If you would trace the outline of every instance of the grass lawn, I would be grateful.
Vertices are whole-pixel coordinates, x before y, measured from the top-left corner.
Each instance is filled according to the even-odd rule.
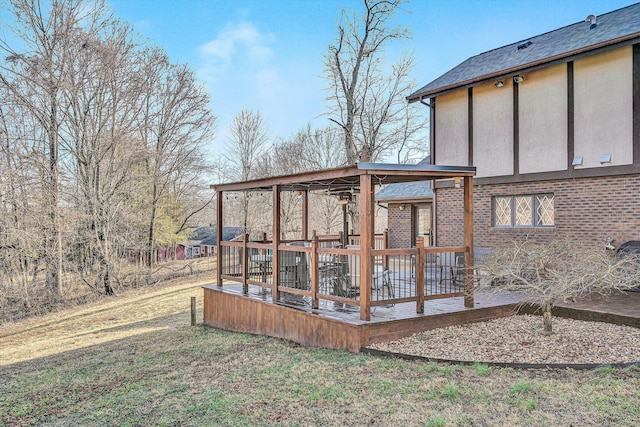
[[[305,348],[276,339],[232,333],[202,326],[189,327],[190,296],[202,298],[201,283],[193,281],[133,292],[83,307],[0,327],[0,425],[201,426],[211,425],[234,426],[398,425],[407,426],[513,426],[640,426],[640,369],[603,369],[594,371],[512,370],[479,365],[466,367],[388,359],[337,351]]]

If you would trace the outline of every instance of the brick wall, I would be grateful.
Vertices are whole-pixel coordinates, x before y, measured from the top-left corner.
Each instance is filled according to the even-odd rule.
[[[390,202],[388,212],[388,221],[389,243],[389,248],[407,248],[411,247],[411,236],[412,232],[411,227],[411,205],[407,204],[391,204]],[[400,206],[404,206],[404,210],[400,210]]]
[[[616,246],[629,240],[640,240],[640,175],[589,178],[514,184],[482,185],[474,186],[474,247],[493,247],[510,240],[527,238],[542,243],[555,239],[589,243],[603,246],[605,237],[613,237]],[[555,226],[550,228],[493,228],[492,223],[492,196],[503,196],[538,194],[549,193],[554,194],[555,213]],[[436,190],[437,234],[437,246],[463,245],[463,189],[447,188]]]

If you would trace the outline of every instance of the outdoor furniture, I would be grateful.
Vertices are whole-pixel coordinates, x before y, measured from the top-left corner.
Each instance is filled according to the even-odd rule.
[[[319,264],[320,287],[321,293],[327,293],[333,295],[350,298],[359,295],[359,287],[353,285],[349,272],[349,263],[345,256],[326,255],[320,257]]]
[[[298,274],[300,259],[301,259],[296,252],[280,251],[278,263],[279,265],[279,285],[294,288],[301,288]]]
[[[465,266],[465,257],[464,252],[455,252],[454,263],[450,266],[451,280],[452,284],[456,285],[460,285],[464,284]]]
[[[256,271],[261,277],[261,281],[265,284],[267,280],[267,276],[272,274],[272,255],[266,254],[250,255],[251,271]]]
[[[300,289],[307,289],[307,290],[311,288],[311,273],[310,275],[311,256],[310,252],[294,252],[298,259],[298,264],[296,270],[296,282]],[[311,243],[306,241],[296,241],[288,244],[288,246],[309,247],[311,246]]]
[[[394,289],[391,282],[390,274],[389,270],[377,267],[373,274],[372,281],[372,288],[378,291],[383,293],[386,287],[387,291],[388,298],[394,298],[395,294]]]

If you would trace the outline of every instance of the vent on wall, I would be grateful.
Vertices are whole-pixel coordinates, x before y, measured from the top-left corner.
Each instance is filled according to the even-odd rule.
[[[526,41],[521,43],[517,45],[517,49],[520,50],[524,49],[531,45],[533,43],[529,40]]]

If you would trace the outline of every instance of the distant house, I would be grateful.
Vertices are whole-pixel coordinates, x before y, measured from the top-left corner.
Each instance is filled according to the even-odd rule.
[[[596,17],[592,15],[574,24],[473,56],[408,96],[410,102],[419,101],[429,106],[431,119],[430,160],[435,165],[475,165],[478,173],[474,179],[474,245],[491,247],[515,238],[526,238],[540,242],[561,239],[602,244],[603,238],[612,237],[619,243],[640,238],[640,3]],[[463,213],[453,208],[462,202],[462,191],[450,180],[438,182],[434,189],[437,217],[434,243],[441,246],[462,244]]]
[[[216,252],[217,237],[216,228],[211,226],[195,228],[193,237],[188,241],[177,245],[176,250],[176,259],[190,259],[214,256]],[[229,241],[240,235],[242,231],[241,227],[223,227],[223,241]]]
[[[386,186],[375,195],[376,201],[380,203],[386,203],[388,208],[387,219],[387,225],[389,240],[389,248],[399,248],[416,246],[416,237],[421,236],[425,237],[425,245],[432,245],[433,227],[433,192],[430,181],[417,181],[413,182],[391,184]],[[430,156],[420,161],[418,165],[430,164]]]

